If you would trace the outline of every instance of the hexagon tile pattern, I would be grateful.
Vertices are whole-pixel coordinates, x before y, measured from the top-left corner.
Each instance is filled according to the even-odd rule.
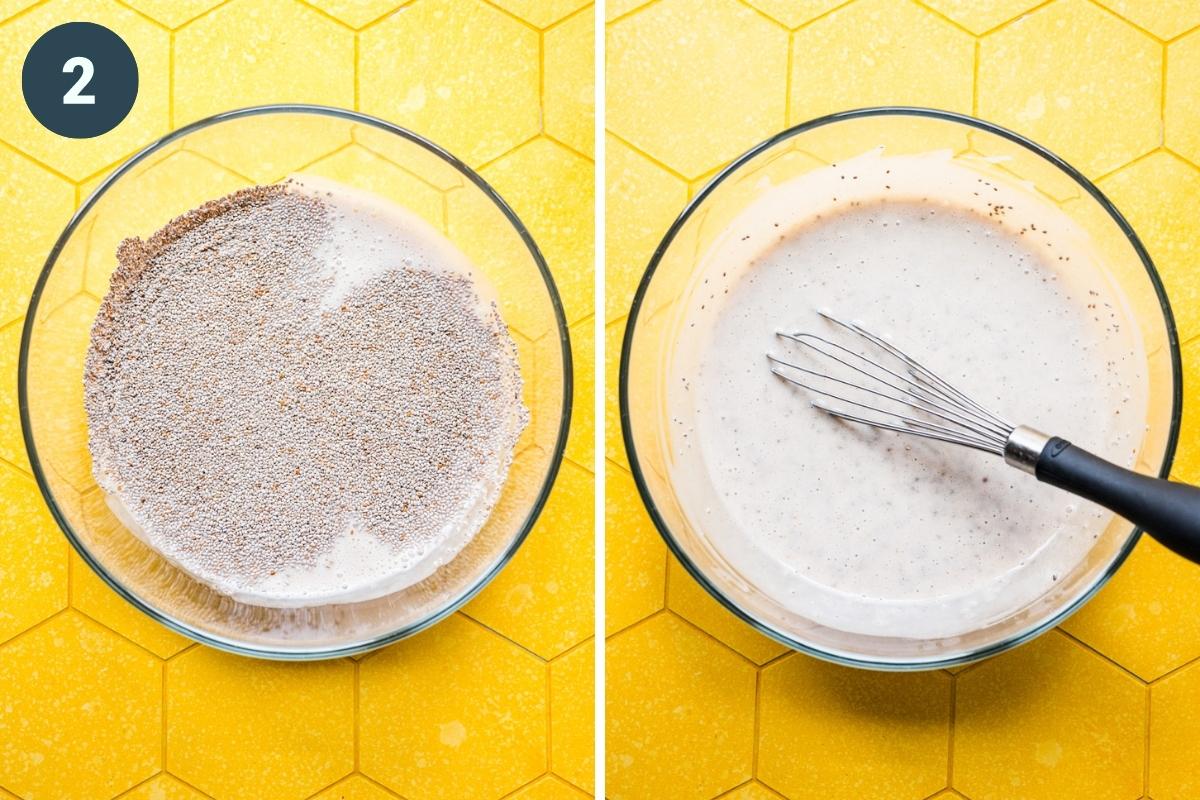
[[[546,727],[548,684],[547,665],[529,653],[458,614],[418,636],[366,659],[360,664],[361,771],[410,797],[496,798],[514,790],[547,770]]]
[[[5,786],[22,796],[86,800],[109,798],[152,776],[162,766],[162,666],[158,659],[114,633],[70,610],[6,644],[0,651],[0,765]]]
[[[614,800],[657,797],[713,797],[751,778],[751,758],[754,748],[754,700],[756,677],[754,666],[673,614],[660,614],[609,639],[606,658],[607,793]]]
[[[88,0],[52,0],[0,25],[0,75],[6,76],[0,85],[0,139],[76,182],[107,168],[167,131],[169,118],[170,34],[168,30],[116,2]],[[125,119],[109,133],[90,139],[68,139],[52,133],[39,124],[24,104],[19,77],[25,56],[36,39],[48,30],[66,21],[88,21],[109,27],[123,39],[135,56],[141,77],[135,104]],[[6,197],[5,214],[12,214]],[[25,285],[23,281],[12,285],[11,290]]]
[[[168,692],[166,740],[169,770],[210,794],[233,799],[257,800],[263,786],[270,786],[280,799],[301,799],[351,771],[354,765],[353,726],[354,664],[347,660],[297,664],[263,663],[201,647],[191,649],[166,666]]]
[[[1182,800],[1200,796],[1200,778],[1191,743],[1200,735],[1200,627],[1191,613],[1200,597],[1200,571],[1146,537],[1112,581],[1060,630],[984,663],[931,674],[895,675],[854,671],[788,653],[727,613],[671,559],[641,506],[623,450],[617,404],[619,350],[633,292],[665,229],[701,183],[743,150],[785,126],[835,110],[869,105],[917,103],[974,113],[1035,138],[1096,179],[1138,231],[1167,286],[1181,339],[1185,387],[1182,432],[1172,475],[1200,482],[1200,172],[1200,4],[1177,0],[613,0],[607,4],[606,428],[608,793],[614,798],[883,798],[897,800],[1060,800],[1065,798]]]
[[[690,179],[696,177],[784,126],[786,94],[778,86],[777,76],[787,68],[788,31],[734,0],[663,0],[610,24],[607,33],[607,126],[615,133]]]
[[[971,111],[974,38],[944,20],[912,4],[898,4],[890,0],[858,0],[795,32],[792,43],[791,108],[804,110],[794,122],[857,106],[884,105],[921,105],[966,112]],[[839,65],[835,71],[828,68],[833,62]]]
[[[258,800],[425,800],[429,798],[579,800],[593,792],[593,677],[591,429],[572,434],[565,467],[529,546],[473,604],[483,625],[459,613],[420,637],[358,660],[289,664],[242,659],[197,646],[146,617],[113,592],[69,547],[38,494],[22,439],[15,391],[18,349],[28,299],[48,251],[78,202],[131,153],[176,127],[209,114],[258,103],[308,102],[360,109],[415,129],[488,173],[535,231],[571,315],[578,401],[590,410],[594,379],[586,366],[592,349],[593,7],[584,0],[0,0],[0,71],[15,77],[32,42],[48,29],[71,20],[95,21],[116,31],[132,48],[140,69],[139,97],[130,115],[110,133],[88,140],[64,140],[40,128],[24,106],[18,79],[0,85],[0,360],[0,800]],[[252,180],[273,181],[300,167],[335,179],[349,171],[369,173],[377,191],[406,198],[410,208],[439,228],[449,224],[461,176],[448,169],[419,177],[389,159],[389,148],[365,131],[348,140],[318,136],[270,136],[232,148],[215,135],[162,159],[152,170],[157,181],[186,186],[178,210],[149,207],[144,197],[121,198],[133,226],[143,226]],[[81,294],[51,298],[59,313],[91,315],[107,286],[104,265],[89,271]],[[98,264],[129,231],[102,224],[89,233]]]
[[[435,140],[475,167],[492,160],[539,131],[539,34],[516,19],[484,3],[452,0],[422,0],[364,31],[360,36],[358,87],[361,110],[407,126]]]
[[[981,39],[977,90],[979,115],[1032,137],[1094,178],[1158,147],[1161,140],[1161,81],[1162,47],[1129,25],[1085,0],[1059,0]],[[1070,47],[1061,46],[1064,41],[1076,43]]]

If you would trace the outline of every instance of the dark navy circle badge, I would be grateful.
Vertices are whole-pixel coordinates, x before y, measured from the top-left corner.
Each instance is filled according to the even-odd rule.
[[[90,138],[106,133],[122,121],[132,108],[138,92],[138,68],[132,51],[118,35],[104,26],[88,22],[69,22],[49,30],[36,41],[26,56],[22,72],[22,88],[25,101],[32,114],[44,127],[62,136],[72,138]]]

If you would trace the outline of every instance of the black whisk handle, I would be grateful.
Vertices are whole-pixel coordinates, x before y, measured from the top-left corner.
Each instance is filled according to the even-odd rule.
[[[1052,437],[1043,449],[1037,461],[1035,474],[1038,480],[1065,490],[1103,506],[1141,528],[1162,544],[1187,559],[1200,564],[1200,488],[1182,483],[1144,476],[1111,463],[1058,437]]]

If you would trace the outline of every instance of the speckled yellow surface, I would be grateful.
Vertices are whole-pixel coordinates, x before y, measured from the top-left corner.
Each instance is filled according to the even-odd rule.
[[[1184,346],[1187,404],[1175,475],[1200,481],[1200,167],[1200,4],[1184,0],[660,0],[611,0],[607,6],[607,416],[607,793],[614,800],[665,798],[949,800],[1191,800],[1200,796],[1200,621],[1200,570],[1145,539],[1112,583],[1061,629],[995,659],[960,670],[898,676],[855,671],[794,654],[753,632],[709,598],[669,556],[641,508],[622,450],[616,407],[616,370],[621,334],[636,282],[667,224],[714,169],[774,131],[836,109],[886,103],[930,105],[983,116],[1042,141],[1098,181],[1140,231],[1168,286]]]
[[[593,787],[592,389],[592,8],[586,0],[226,0],[0,0],[0,583],[0,797],[39,800],[224,800],[393,800],[401,798],[568,800],[589,797]],[[251,661],[195,645],[152,622],[121,600],[72,552],[45,509],[28,470],[17,417],[16,370],[22,315],[48,249],[79,200],[124,157],[171,129],[211,113],[252,104],[290,101],[321,103],[363,110],[425,133],[478,168],[514,206],[545,251],[562,294],[574,344],[577,419],[566,460],[544,515],[513,562],[464,611],[419,636],[365,657],[309,665]],[[73,19],[99,22],[118,32],[136,54],[141,90],[131,116],[107,135],[84,141],[61,139],[36,124],[20,97],[20,65],[33,40],[51,27]],[[321,162],[320,171],[369,173],[388,183],[405,176],[367,148],[351,147]],[[454,192],[413,180],[409,196],[417,213],[436,219],[454,211]],[[295,139],[271,143],[274,162],[302,164],[327,143]],[[187,152],[172,175],[201,201],[230,187],[189,183]],[[253,159],[225,167],[257,178]],[[94,245],[115,244],[121,231],[104,231]]]

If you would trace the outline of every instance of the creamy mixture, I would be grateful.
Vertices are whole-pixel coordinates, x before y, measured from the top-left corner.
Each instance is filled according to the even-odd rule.
[[[316,178],[297,177],[283,184],[248,188],[183,215],[146,240],[130,239],[120,245],[116,272],[94,326],[84,379],[94,473],[113,511],[133,533],[191,576],[242,602],[271,607],[302,607],[367,600],[414,585],[454,557],[484,525],[505,481],[515,444],[527,420],[515,347],[483,277],[452,244],[420,218],[381,198]]]
[[[811,331],[856,346],[853,337],[816,315],[821,307],[881,333],[968,394],[1008,419],[1070,440],[1127,467],[1134,464],[1144,430],[1147,377],[1139,332],[1087,243],[1063,212],[1030,191],[988,180],[946,156],[888,157],[871,154],[775,186],[738,218],[706,256],[678,323],[679,343],[669,358],[667,386],[671,480],[686,515],[745,581],[792,611],[832,628],[861,634],[921,638],[956,636],[1003,618],[1045,593],[1078,564],[1113,516],[1108,511],[1041,484],[989,454],[839,422],[809,407],[810,395],[772,375],[765,354],[769,351],[803,363],[804,354],[775,336],[776,330]]]

